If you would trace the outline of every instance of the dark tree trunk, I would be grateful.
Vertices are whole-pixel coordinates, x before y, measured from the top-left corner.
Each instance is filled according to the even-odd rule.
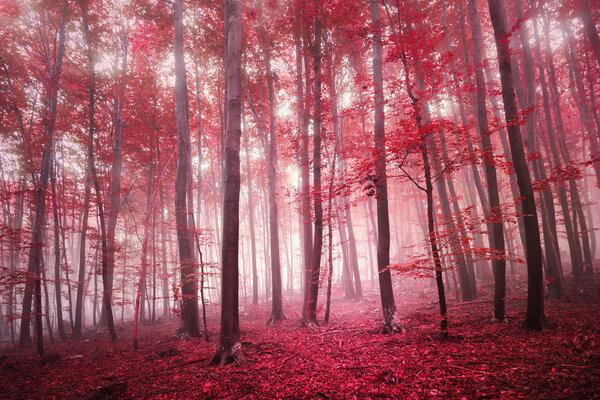
[[[272,324],[285,319],[283,312],[281,269],[279,235],[279,214],[277,200],[277,151],[275,109],[275,98],[273,78],[273,74],[271,70],[271,48],[264,31],[264,26],[262,4],[260,0],[258,4],[260,27],[260,35],[263,53],[265,58],[265,64],[269,103],[269,130],[267,160],[268,197],[269,211],[270,262],[272,277],[271,281],[272,285],[272,308],[270,317],[267,324]]]
[[[535,138],[535,129],[536,109],[535,98],[536,90],[533,57],[529,43],[530,39],[526,23],[521,23],[518,31],[520,37],[525,78],[526,90],[523,89],[516,56],[511,58],[513,78],[516,95],[525,118],[526,136],[524,142],[527,151],[531,154],[535,154],[539,148]],[[559,251],[556,218],[553,195],[549,186],[538,189],[539,202],[542,219],[542,230],[544,241],[544,249],[547,273],[550,278],[556,279],[556,271],[562,269],[562,265]],[[530,163],[535,181],[547,181],[547,176],[545,166],[541,155]],[[518,21],[525,21],[522,0],[515,0],[515,14]]]
[[[218,348],[209,363],[222,365],[244,359],[240,341],[238,298],[239,279],[238,274],[239,240],[240,160],[239,156],[241,131],[241,96],[242,19],[241,15],[242,9],[240,0],[227,0],[228,17],[226,21],[228,36],[226,52],[227,76],[227,120],[226,129],[223,214],[222,255],[222,276],[221,329]]]
[[[492,263],[495,282],[494,299],[494,317],[501,321],[505,319],[505,294],[506,290],[505,273],[506,268],[503,218],[501,210],[496,169],[495,165],[487,115],[485,80],[483,70],[481,66],[484,42],[482,30],[475,0],[469,0],[469,12],[473,41],[473,59],[475,66],[476,92],[478,126],[481,136],[484,159],[490,210],[486,210],[486,220],[492,227],[490,239]]]
[[[581,13],[584,24],[584,29],[589,41],[594,54],[598,63],[599,68],[600,66],[600,39],[597,27],[594,21],[591,7],[590,0],[579,0],[581,7]]]
[[[117,338],[114,323],[112,310],[111,289],[112,285],[109,281],[108,272],[108,263],[107,236],[104,212],[101,192],[94,160],[93,141],[94,141],[95,89],[95,63],[93,57],[93,52],[89,35],[89,29],[87,15],[87,6],[85,0],[80,0],[80,6],[82,10],[83,18],[83,31],[86,42],[89,74],[89,103],[88,120],[89,124],[88,131],[88,159],[89,167],[93,179],[96,196],[96,202],[98,210],[101,230],[102,262],[101,270],[103,281],[103,304],[107,323],[113,343]]]
[[[321,151],[322,137],[321,126],[322,122],[321,111],[321,71],[322,51],[321,47],[322,37],[322,20],[323,10],[321,5],[315,17],[314,27],[315,31],[315,41],[312,47],[314,83],[313,136],[313,195],[314,213],[315,217],[314,222],[314,235],[312,251],[311,270],[309,285],[308,310],[305,321],[308,325],[313,324],[317,324],[317,306],[319,286],[323,235],[323,213],[321,181]]]
[[[391,331],[395,328],[393,323],[396,311],[391,276],[389,269],[390,232],[387,189],[385,135],[385,125],[382,62],[382,39],[381,32],[382,28],[380,15],[379,2],[375,0],[370,0],[371,22],[375,32],[372,43],[373,47],[373,73],[375,113],[374,118],[375,146],[375,169],[374,176],[377,206],[377,262],[379,274],[379,285],[384,321],[383,331]]]
[[[45,217],[45,196],[50,174],[52,160],[54,127],[56,119],[58,96],[58,87],[62,70],[65,42],[65,28],[67,16],[67,3],[62,3],[60,7],[60,18],[58,38],[55,59],[49,54],[46,60],[46,80],[48,84],[45,102],[44,119],[44,134],[45,138],[42,159],[41,170],[36,190],[35,205],[28,258],[27,279],[24,292],[19,343],[22,347],[30,343],[30,327],[32,296],[35,289],[36,303],[36,310],[37,350],[38,354],[43,354],[43,346],[42,323],[40,277],[42,257],[42,233]],[[50,62],[54,61],[53,66]]]
[[[54,231],[54,237],[55,277],[56,312],[58,333],[61,340],[66,340],[67,336],[64,328],[63,319],[62,293],[61,286],[60,260],[61,256],[60,245],[60,220],[59,211],[57,203],[56,184],[56,166],[53,159],[53,164],[51,180],[51,185],[53,205]]]
[[[328,228],[328,268],[326,302],[326,307],[324,319],[325,324],[329,323],[331,306],[331,295],[333,271],[333,220],[332,216],[333,210],[334,185],[335,171],[335,167],[337,151],[333,151],[332,159],[330,165],[331,166],[328,196],[327,224]],[[343,226],[340,225],[337,227],[341,228]]]
[[[516,104],[511,63],[507,40],[508,27],[504,0],[488,0],[488,4],[497,48],[503,100],[512,159],[516,175],[523,207],[528,279],[528,295],[526,324],[529,329],[542,330],[544,318],[543,277],[542,254],[536,208],[530,175],[525,156],[520,127],[516,122],[518,117],[518,112]]]
[[[200,335],[198,321],[198,298],[197,267],[195,261],[195,255],[193,235],[188,222],[188,212],[194,212],[188,209],[188,182],[191,177],[190,163],[191,150],[189,120],[189,105],[183,44],[183,0],[176,0],[174,4],[174,40],[175,74],[176,78],[175,89],[176,117],[178,137],[178,154],[177,171],[175,187],[175,212],[181,269],[182,295],[182,332],[194,337]]]
[[[550,109],[550,98],[548,92],[548,86],[546,81],[545,70],[540,45],[539,33],[537,26],[537,21],[534,21],[534,33],[536,41],[536,54],[538,61],[538,65],[540,84],[542,91],[543,108],[545,116],[546,127],[546,131],[552,155],[552,159],[550,165],[560,166],[560,159],[554,133],[554,127],[552,123],[552,115]],[[562,183],[558,183],[556,187],[567,230],[567,235],[572,263],[577,262],[577,254],[574,253],[573,242],[573,234],[571,226],[571,219],[568,210],[568,202],[565,190]],[[550,281],[549,287],[551,292],[554,297],[561,297],[563,292],[563,283],[562,268],[556,269],[548,268]]]

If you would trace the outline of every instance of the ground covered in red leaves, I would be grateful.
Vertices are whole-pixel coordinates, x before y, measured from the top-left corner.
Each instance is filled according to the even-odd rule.
[[[218,332],[218,315],[216,308],[209,311],[210,343],[198,338],[188,339],[176,337],[177,320],[166,321],[142,328],[139,350],[132,349],[131,326],[120,327],[120,340],[113,346],[105,332],[96,333],[81,340],[49,345],[50,351],[61,354],[61,359],[43,366],[31,349],[21,352],[5,351],[0,362],[0,397],[20,399],[49,398],[71,399],[136,398],[398,398],[600,398],[600,306],[593,296],[571,296],[570,302],[546,301],[547,328],[542,332],[531,332],[522,328],[526,300],[518,290],[512,292],[507,303],[507,322],[499,323],[491,321],[491,293],[483,288],[481,300],[470,303],[450,302],[450,339],[441,339],[438,329],[438,310],[433,289],[423,289],[421,293],[397,297],[399,316],[405,332],[387,335],[376,333],[381,321],[377,291],[369,292],[361,302],[337,300],[332,303],[332,323],[311,329],[300,327],[297,303],[286,309],[287,321],[275,326],[263,326],[268,317],[268,305],[245,308],[240,314],[243,345],[247,359],[243,364],[206,368],[205,363],[214,351]]]

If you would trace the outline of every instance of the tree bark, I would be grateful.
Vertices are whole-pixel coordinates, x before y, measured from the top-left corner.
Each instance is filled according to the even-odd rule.
[[[176,116],[178,139],[178,154],[177,171],[175,187],[175,211],[180,262],[181,266],[182,296],[182,332],[194,337],[200,336],[198,321],[198,298],[197,267],[195,261],[195,255],[193,235],[188,222],[188,212],[194,212],[188,208],[188,182],[191,177],[190,160],[191,153],[189,119],[189,105],[183,44],[183,0],[175,0],[174,5],[174,42],[175,74],[176,78],[175,89]]]
[[[580,0],[581,9],[582,13],[581,13],[584,24],[584,29],[589,41],[599,66],[600,68],[600,38],[596,24],[594,21],[591,6],[589,0]]]
[[[390,245],[390,232],[387,190],[385,125],[383,82],[382,38],[381,31],[382,30],[379,4],[378,0],[369,0],[370,6],[371,22],[374,32],[372,43],[373,49],[373,68],[374,102],[375,111],[374,120],[375,144],[375,165],[374,180],[376,192],[377,212],[377,263],[379,274],[379,287],[384,320],[384,331],[394,331],[393,323],[396,310],[390,270],[388,268],[390,261],[389,255]]]
[[[269,127],[268,150],[266,159],[267,163],[268,197],[269,211],[270,262],[272,277],[271,281],[272,285],[272,308],[270,317],[267,324],[272,324],[284,320],[282,293],[281,266],[280,255],[279,232],[279,214],[277,200],[277,143],[276,139],[275,100],[273,77],[273,73],[271,69],[271,46],[265,34],[263,16],[262,1],[259,1],[258,8],[260,27],[260,35],[265,64],[269,103]]]
[[[315,219],[314,220],[314,233],[312,253],[310,280],[308,285],[309,289],[308,310],[305,321],[308,325],[317,324],[317,306],[319,286],[323,235],[323,209],[322,200],[321,177],[322,168],[321,161],[322,134],[321,129],[322,122],[321,111],[321,86],[322,82],[321,75],[322,53],[321,45],[322,39],[322,26],[323,10],[322,5],[320,5],[314,21],[315,40],[312,46],[314,83],[313,124],[313,203]]]
[[[243,132],[246,157],[246,173],[247,179],[248,201],[249,226],[250,230],[251,253],[252,265],[252,300],[254,306],[258,305],[258,278],[256,254],[255,226],[254,203],[252,180],[252,174],[250,161],[249,140],[246,129],[246,125],[244,122],[243,127]]]
[[[506,291],[505,274],[506,265],[503,220],[500,203],[496,169],[495,165],[487,115],[485,80],[482,64],[482,57],[484,45],[480,20],[475,0],[469,0],[469,13],[473,42],[473,59],[475,66],[476,94],[478,126],[481,136],[487,184],[487,191],[490,209],[486,213],[486,220],[492,227],[490,241],[492,253],[492,265],[495,283],[494,294],[494,317],[502,322],[505,317],[505,295]]]
[[[488,0],[488,4],[495,38],[501,82],[504,107],[512,159],[522,201],[526,246],[527,271],[528,275],[528,296],[526,322],[528,328],[538,330],[543,329],[544,315],[543,280],[542,253],[537,214],[530,175],[525,156],[520,128],[517,123],[518,113],[516,104],[510,56],[508,49],[506,7],[503,0]]]
[[[65,44],[65,28],[67,16],[67,5],[64,1],[60,7],[60,18],[58,38],[55,60],[49,53],[45,64],[46,74],[45,78],[48,85],[45,102],[44,119],[44,139],[41,169],[40,175],[36,190],[35,205],[28,258],[27,278],[24,292],[19,343],[22,347],[30,343],[30,328],[32,295],[35,291],[37,309],[35,319],[37,334],[37,354],[43,354],[43,345],[42,324],[40,279],[42,256],[42,233],[45,217],[45,197],[50,173],[53,148],[54,127],[56,119],[58,96],[58,87],[61,75]]]
[[[209,363],[222,365],[235,361],[243,360],[243,354],[240,341],[238,297],[239,280],[238,275],[239,239],[240,164],[241,111],[242,91],[241,79],[242,33],[241,0],[227,0],[227,18],[226,22],[228,35],[226,52],[227,76],[227,116],[225,146],[225,158],[223,215],[222,252],[222,274],[221,329],[218,348]]]
[[[111,297],[112,285],[109,281],[108,272],[108,263],[107,236],[104,212],[101,192],[94,160],[94,152],[93,147],[94,137],[95,111],[94,107],[95,101],[95,63],[89,35],[89,30],[86,0],[80,0],[80,6],[82,10],[83,31],[87,48],[86,50],[88,62],[89,82],[89,103],[88,120],[89,124],[88,131],[88,159],[89,167],[93,179],[96,196],[96,202],[98,210],[101,230],[102,261],[103,295],[103,304],[108,327],[113,343],[117,338],[113,318]]]
[[[55,160],[53,160],[53,164],[51,180],[51,184],[53,207],[54,229],[54,253],[55,261],[55,285],[56,307],[57,321],[58,333],[61,340],[66,340],[67,336],[64,328],[63,319],[62,293],[61,288],[60,257],[61,259],[60,244],[60,232],[59,211],[57,203],[56,184],[56,169]]]
[[[304,297],[302,313],[302,318],[305,322],[308,315],[309,307],[311,271],[313,247],[312,220],[310,198],[310,180],[309,133],[310,111],[309,100],[311,97],[312,89],[310,71],[310,41],[309,26],[308,22],[302,20],[303,26],[304,67],[305,75],[305,83],[304,98],[299,106],[302,114],[300,157],[301,171],[301,213],[303,224],[302,241],[304,260],[303,259],[304,273]],[[302,79],[301,74],[297,76],[298,81]]]

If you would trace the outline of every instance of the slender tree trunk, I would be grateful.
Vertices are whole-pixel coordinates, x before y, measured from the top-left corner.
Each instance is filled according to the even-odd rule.
[[[600,66],[600,39],[596,23],[594,21],[591,6],[590,0],[579,0],[581,7],[581,14],[584,24],[584,29],[592,48],[594,54],[598,63],[598,66]]]
[[[384,320],[383,330],[388,332],[394,330],[393,322],[396,310],[390,270],[388,268],[389,262],[390,234],[386,170],[385,125],[382,64],[383,66],[382,49],[381,22],[379,6],[379,2],[375,0],[370,0],[371,23],[375,31],[372,42],[373,50],[373,79],[375,96],[374,97],[375,110],[374,119],[375,145],[375,169],[374,176],[377,206],[377,263],[379,274],[379,287]]]
[[[168,280],[168,266],[166,244],[166,222],[164,216],[164,214],[166,203],[164,202],[163,189],[161,184],[159,191],[160,201],[160,216],[161,244],[162,266],[161,276],[162,282],[163,311],[163,316],[170,315],[169,287]]]
[[[463,241],[460,229],[455,222],[450,206],[450,201],[446,187],[446,179],[443,175],[444,171],[439,155],[430,147],[427,151],[431,157],[431,161],[434,173],[439,178],[435,181],[442,211],[442,219],[448,231],[451,252],[458,267],[458,271],[463,301],[471,301],[476,298],[475,285],[470,274],[462,244]],[[421,124],[430,125],[430,117],[427,109],[427,105],[420,100],[419,112],[421,113]],[[418,86],[422,86],[420,82]]]
[[[46,311],[45,313],[46,325],[50,343],[54,343],[54,338],[52,326],[50,318],[51,313],[48,292],[48,288],[46,276],[46,267],[47,263],[43,260],[42,267],[42,277],[44,289],[44,299],[45,303],[44,307]]]
[[[53,207],[54,229],[54,237],[55,279],[56,312],[58,333],[61,340],[66,340],[67,336],[63,324],[63,316],[62,295],[61,284],[60,261],[61,256],[60,247],[60,222],[59,209],[57,204],[56,181],[56,164],[54,160],[53,164],[51,180],[51,184]]]
[[[270,255],[270,261],[272,277],[272,308],[270,317],[267,324],[272,324],[285,319],[283,311],[281,268],[279,241],[279,214],[277,200],[277,159],[275,105],[276,100],[274,91],[273,74],[271,70],[271,63],[270,46],[265,35],[263,22],[262,1],[258,2],[260,28],[260,34],[263,53],[265,58],[266,80],[267,80],[269,103],[269,131],[267,159],[267,169],[269,209]]]
[[[331,162],[330,179],[329,183],[328,198],[327,224],[328,228],[328,271],[327,286],[326,309],[324,319],[325,324],[329,323],[331,304],[331,291],[332,287],[333,265],[333,221],[332,217],[333,209],[332,210],[333,205],[335,168],[337,151],[333,151],[333,154]],[[338,228],[342,228],[342,226],[338,224]]]
[[[194,337],[200,335],[198,321],[198,296],[197,267],[195,263],[195,255],[193,238],[188,221],[188,212],[193,210],[188,210],[188,182],[191,177],[190,164],[191,150],[190,146],[189,109],[183,42],[183,0],[176,0],[174,4],[174,45],[176,82],[175,87],[176,117],[178,137],[178,154],[177,171],[175,187],[175,211],[181,270],[182,292],[182,331]]]
[[[60,10],[60,18],[57,49],[53,65],[49,65],[52,57],[49,53],[45,67],[48,86],[44,114],[44,137],[45,137],[40,176],[37,183],[33,221],[31,231],[31,244],[29,250],[28,260],[27,279],[24,292],[19,343],[22,347],[30,343],[30,326],[32,295],[35,289],[36,301],[36,310],[37,348],[38,354],[43,354],[43,345],[42,324],[40,278],[42,255],[42,233],[45,217],[45,196],[50,173],[53,148],[53,137],[57,111],[58,95],[58,87],[62,70],[65,42],[65,28],[67,16],[67,3],[61,3]]]
[[[492,253],[492,265],[495,283],[494,298],[494,317],[502,322],[505,317],[505,295],[506,291],[505,274],[506,267],[503,219],[500,203],[496,169],[495,165],[487,115],[485,79],[483,70],[481,66],[484,43],[482,30],[475,0],[469,0],[469,12],[473,41],[473,59],[475,66],[476,92],[478,126],[480,133],[484,158],[490,211],[486,211],[486,220],[492,227],[490,241]]]
[[[115,264],[116,238],[116,227],[120,211],[121,197],[121,179],[122,163],[123,131],[124,127],[123,114],[125,102],[125,85],[122,78],[117,83],[114,96],[113,105],[114,115],[112,121],[113,126],[112,147],[111,178],[108,197],[109,203],[106,213],[107,269],[108,291],[108,297],[112,298],[113,277]],[[121,53],[116,49],[117,58],[121,63],[119,72],[122,77],[126,76],[126,72],[128,59],[128,41],[127,30],[122,29],[118,38],[120,42]],[[101,324],[108,323],[107,318],[105,305],[103,304],[102,311]]]
[[[315,226],[312,253],[311,272],[309,285],[308,312],[306,316],[306,322],[308,325],[313,324],[317,324],[317,307],[320,273],[322,251],[323,229],[323,213],[321,179],[321,173],[322,169],[321,160],[322,136],[321,128],[322,124],[321,109],[321,71],[322,51],[321,47],[322,37],[322,22],[323,10],[321,5],[315,17],[314,27],[315,31],[315,41],[312,47],[314,83],[313,128],[313,203],[315,219],[314,226]]]
[[[227,76],[227,117],[225,147],[224,193],[223,206],[222,263],[222,274],[221,329],[218,348],[209,363],[222,365],[234,361],[243,360],[243,354],[240,341],[238,296],[239,224],[240,165],[241,107],[242,96],[241,81],[242,33],[241,0],[227,0],[227,14],[226,24],[228,28],[228,36],[226,52]]]
[[[301,148],[300,152],[301,176],[302,185],[301,192],[301,212],[303,224],[302,242],[304,259],[303,261],[304,271],[304,297],[302,314],[302,318],[305,322],[308,317],[310,301],[310,294],[311,270],[313,255],[313,245],[312,222],[310,199],[310,178],[309,169],[310,165],[309,148],[310,141],[309,136],[310,108],[309,98],[311,98],[312,88],[310,73],[311,69],[310,64],[310,43],[309,24],[302,19],[303,27],[304,57],[305,84],[304,99],[300,107],[302,114]],[[297,79],[301,80],[301,72]]]
[[[552,117],[550,109],[550,99],[545,74],[545,70],[541,52],[539,35],[537,25],[537,21],[533,21],[536,43],[536,54],[538,61],[538,65],[540,84],[542,91],[543,108],[545,116],[546,126],[546,132],[552,155],[553,160],[549,163],[552,165],[552,161],[555,166],[560,165],[560,159],[554,133],[554,127],[552,123]],[[565,222],[572,263],[577,263],[577,256],[574,251],[573,242],[573,234],[570,226],[571,222],[568,210],[568,200],[562,183],[558,183],[556,187]],[[558,298],[562,296],[563,290],[563,285],[562,266],[555,270],[549,267],[549,278],[551,278],[549,286],[552,295]],[[556,239],[555,246],[559,245]],[[556,250],[560,254],[558,246]]]
[[[576,54],[570,45],[573,41],[571,32],[568,25],[562,21],[563,34],[567,45],[567,58],[569,70],[569,90],[574,98],[580,113],[582,123],[588,134],[591,143],[596,143],[591,146],[597,149],[597,140],[600,136],[600,132],[595,132],[593,118],[593,112],[586,100],[587,96],[584,86],[583,79]],[[574,266],[574,273],[577,279],[582,277],[584,270],[584,264],[591,265],[591,254],[586,222],[583,213],[577,189],[572,179],[570,181],[570,189],[572,196],[573,209],[582,211],[578,215],[579,221],[582,226],[586,228],[581,234],[583,241],[583,251],[582,264],[576,268]],[[558,143],[568,164],[570,161],[570,157],[564,139]],[[575,225],[573,230],[577,230]],[[575,239],[579,242],[579,237]],[[596,172],[599,172],[596,167]]]
[[[340,245],[342,253],[342,284],[344,288],[345,299],[355,299],[355,293],[353,284],[352,279],[352,273],[349,267],[349,260],[348,241],[346,235],[346,230],[344,224],[342,220],[342,215],[339,210],[340,208],[337,199],[335,203],[336,209],[336,217],[338,226],[338,230],[340,241]]]
[[[523,65],[525,74],[526,92],[523,88],[516,57],[511,58],[513,78],[516,94],[525,118],[526,135],[524,142],[527,151],[531,154],[538,152],[539,147],[535,139],[535,127],[536,109],[535,98],[536,90],[533,57],[529,43],[530,39],[526,23],[521,23],[518,31],[521,41],[521,46],[523,58]],[[542,222],[542,231],[544,239],[544,249],[546,265],[546,269],[550,278],[556,279],[556,271],[562,269],[561,260],[558,245],[558,233],[557,235],[554,201],[550,187],[546,186],[537,191],[541,208]],[[540,155],[531,162],[534,179],[538,181],[548,181],[544,163]],[[515,0],[515,16],[520,21],[525,21],[522,0]]]
[[[526,324],[529,329],[542,330],[544,319],[543,276],[541,243],[535,203],[529,170],[526,161],[520,127],[516,122],[518,117],[510,59],[511,58],[506,40],[508,28],[507,26],[506,7],[503,0],[488,0],[488,4],[493,27],[498,57],[504,107],[511,152],[514,168],[517,178],[524,216],[524,224],[526,240],[526,252],[528,279],[528,295]]]
[[[88,117],[89,121],[88,136],[88,161],[93,181],[96,194],[96,202],[99,216],[101,231],[102,263],[103,293],[103,303],[107,322],[113,343],[117,338],[113,319],[111,293],[111,283],[109,283],[108,270],[108,264],[107,235],[102,197],[95,165],[93,145],[94,137],[95,111],[94,107],[95,101],[95,62],[93,56],[93,50],[91,45],[87,15],[87,6],[85,0],[80,0],[80,6],[82,10],[83,18],[83,31],[87,47],[87,51],[89,79],[89,106]]]

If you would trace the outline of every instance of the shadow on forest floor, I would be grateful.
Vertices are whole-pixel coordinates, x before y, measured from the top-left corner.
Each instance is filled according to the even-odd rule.
[[[521,287],[513,285],[507,300],[507,322],[491,323],[491,291],[483,286],[479,301],[468,303],[449,302],[450,338],[442,341],[439,334],[437,309],[433,287],[408,296],[398,292],[397,301],[400,319],[407,333],[388,335],[375,334],[380,319],[379,300],[375,291],[368,291],[363,301],[337,300],[332,303],[332,323],[308,330],[300,326],[297,302],[286,306],[287,321],[275,326],[263,326],[269,315],[268,304],[243,308],[240,312],[243,345],[247,358],[247,363],[216,368],[203,366],[214,350],[218,331],[218,315],[216,307],[209,308],[210,344],[201,338],[179,339],[174,336],[179,321],[171,319],[141,329],[139,350],[133,350],[130,323],[120,328],[118,344],[112,345],[107,333],[99,333],[81,340],[49,345],[50,351],[61,355],[57,361],[43,364],[30,348],[21,352],[6,351],[0,360],[0,398],[59,398],[63,399],[148,398],[392,398],[588,398],[600,396],[600,306],[597,301],[598,285],[574,292],[569,302],[546,301],[546,313],[549,323],[543,332],[526,331],[522,324],[526,301]]]

